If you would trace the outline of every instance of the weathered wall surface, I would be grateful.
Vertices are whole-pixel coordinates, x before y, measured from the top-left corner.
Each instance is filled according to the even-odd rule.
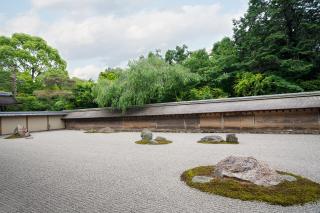
[[[29,115],[31,116],[16,116],[4,117],[0,117],[0,135],[4,135],[13,133],[13,131],[17,125],[21,125],[27,128],[30,132],[41,131],[54,130],[61,129],[65,129],[65,124],[64,120],[62,120],[63,116],[51,116],[53,115],[47,116],[48,115],[35,116]]]
[[[2,117],[1,120],[1,134],[11,134],[16,126],[19,124],[25,126],[27,126],[27,120],[25,116],[18,116],[16,117]]]
[[[65,129],[65,123],[63,119],[62,121],[63,116],[48,116],[49,122],[48,121],[49,126],[49,130],[52,130]]]
[[[201,114],[187,115],[159,116],[152,116],[124,118],[74,119],[66,120],[66,127],[69,129],[90,129],[107,127],[107,126],[116,130],[139,130],[145,128],[149,128],[157,131],[191,131],[224,132],[282,132],[305,133],[320,133],[320,122],[319,109],[295,109],[293,110],[282,110],[264,111],[246,112],[224,113]]]
[[[48,126],[47,117],[45,116],[35,116],[31,117],[27,117],[28,121],[28,125],[27,127],[30,132],[37,131],[43,131],[48,130]]]

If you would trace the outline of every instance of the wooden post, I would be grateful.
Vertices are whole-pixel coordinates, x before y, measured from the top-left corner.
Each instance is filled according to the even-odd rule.
[[[221,119],[220,126],[221,124],[221,129],[224,129],[224,113],[221,113]]]
[[[47,131],[51,130],[50,129],[49,116],[50,115],[45,116],[47,117]]]
[[[28,116],[26,116],[25,120],[26,118],[26,127],[29,132],[29,127]]]

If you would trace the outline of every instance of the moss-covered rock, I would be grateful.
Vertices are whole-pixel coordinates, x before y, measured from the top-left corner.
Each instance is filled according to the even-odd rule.
[[[143,139],[135,142],[136,144],[149,145],[163,145],[172,143],[173,142],[165,139],[166,140],[149,140]]]
[[[235,142],[223,141],[219,142],[215,141],[198,141],[198,143],[205,144],[239,144],[239,142]]]
[[[185,171],[181,176],[181,180],[185,182],[189,186],[204,192],[247,201],[261,201],[269,203],[269,204],[286,206],[295,205],[301,205],[310,202],[315,202],[320,200],[320,184],[314,182],[306,178],[296,175],[284,172],[278,171],[279,174],[292,176],[296,178],[296,181],[285,181],[277,185],[268,187],[256,185],[247,181],[243,181],[232,178],[215,178],[206,183],[201,183],[193,182],[192,179],[196,176],[206,176],[211,177],[214,172],[214,166],[201,166]]]

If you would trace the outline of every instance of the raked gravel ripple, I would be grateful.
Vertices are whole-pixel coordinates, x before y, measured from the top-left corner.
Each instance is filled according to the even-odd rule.
[[[80,131],[62,131],[33,133],[33,139],[0,140],[0,213],[35,212],[39,213],[90,212],[139,212],[151,213],[162,212],[166,213],[175,212],[197,212],[201,213],[210,212],[241,212],[245,213],[254,212],[320,212],[320,203],[308,204],[303,206],[283,207],[257,202],[248,202],[207,194],[188,187],[180,179],[180,175],[184,170],[201,165],[211,165],[230,155],[253,156],[260,160],[264,160],[277,169],[302,175],[320,183],[320,135],[286,135],[264,134],[238,134],[240,145],[212,145],[195,143],[202,137],[209,134],[197,133],[155,133],[154,136],[163,136],[174,142],[172,144],[155,146],[140,145],[133,143],[140,138],[140,133],[87,134]],[[218,134],[224,137],[226,134]]]

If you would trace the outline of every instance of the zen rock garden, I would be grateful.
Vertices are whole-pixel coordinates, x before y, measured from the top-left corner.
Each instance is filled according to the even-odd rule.
[[[282,171],[278,171],[268,164],[253,157],[234,156],[232,155],[219,161],[216,165],[200,166],[186,170],[180,177],[183,182],[188,186],[207,193],[247,201],[254,201],[265,202],[274,205],[288,206],[297,205],[302,205],[307,203],[320,201],[320,184],[298,175]],[[155,137],[152,131],[148,129],[143,129],[140,134],[141,140],[135,142],[136,144],[149,145],[162,145],[172,143],[172,141],[160,136]],[[197,143],[212,144],[239,144],[239,140],[236,134],[226,134],[226,138],[216,135],[209,135],[201,138]],[[19,125],[14,130],[13,134],[6,138],[25,138],[30,137],[30,134],[25,126]],[[112,133],[116,131],[108,127],[96,130],[90,129],[85,133]]]
[[[207,144],[239,144],[239,142],[237,136],[234,134],[227,134],[226,139],[225,141],[221,136],[214,135],[206,136],[202,138],[198,141],[198,143]]]
[[[148,129],[143,129],[141,133],[141,140],[135,142],[136,144],[153,145],[162,145],[172,143],[172,141],[165,139],[167,138],[161,137],[159,136],[154,139],[153,138],[153,133]]]
[[[252,200],[263,201],[272,204],[276,204],[286,206],[298,204],[303,204],[316,201],[320,199],[320,184],[314,182],[308,179],[292,174],[285,172],[277,171],[264,162],[258,160],[253,157],[243,157],[229,156],[216,164],[216,166],[204,166],[198,167],[185,171],[181,176],[181,180],[191,187],[209,193],[244,200]]]

